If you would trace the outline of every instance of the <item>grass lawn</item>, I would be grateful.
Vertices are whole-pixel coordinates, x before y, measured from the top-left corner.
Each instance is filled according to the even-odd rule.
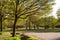
[[[0,38],[0,40],[40,40],[38,38],[34,37],[30,37],[26,35],[24,35],[12,37],[9,36],[10,33],[8,32],[0,32],[1,33]],[[8,36],[8,37],[7,38],[7,36]]]
[[[28,38],[18,37],[9,37],[5,38],[0,38],[0,40],[39,40],[38,38],[32,37]],[[23,38],[24,39],[22,39],[22,38]]]
[[[41,29],[37,30],[31,30],[29,31],[37,32],[60,32],[60,29]],[[28,31],[30,30],[26,30]]]
[[[37,29],[39,30],[35,29],[37,30],[32,29],[30,30],[19,30],[22,31],[33,32],[60,32],[60,29]]]
[[[32,29],[30,30],[26,29],[28,30],[24,29],[18,28],[20,29],[16,29],[16,31],[22,32],[23,31],[34,32],[60,32],[60,28],[56,29]],[[10,29],[8,29],[6,30],[3,31],[11,32],[13,30]]]

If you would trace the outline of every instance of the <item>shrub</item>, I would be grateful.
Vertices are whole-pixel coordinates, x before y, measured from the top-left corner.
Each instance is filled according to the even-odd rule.
[[[9,32],[0,32],[0,36],[1,35],[11,34]]]
[[[27,40],[40,40],[38,38],[32,37]]]
[[[0,40],[38,40],[38,38],[32,37],[27,36],[27,35],[22,34],[18,37],[16,36],[14,37],[2,38]]]
[[[8,38],[3,39],[5,40],[20,40],[20,38],[18,37],[10,37]]]
[[[40,40],[38,38],[32,37],[26,36],[28,35],[21,34],[22,38],[21,36],[21,40]]]
[[[29,36],[22,34],[21,35],[21,40],[28,40],[28,38],[31,38]]]

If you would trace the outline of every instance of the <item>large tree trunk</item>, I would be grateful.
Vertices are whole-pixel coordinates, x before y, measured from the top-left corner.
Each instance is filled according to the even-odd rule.
[[[15,16],[14,25],[13,26],[13,30],[12,37],[16,36],[15,35],[15,31],[16,25],[18,18],[18,10],[17,9],[19,4],[19,0],[15,0],[16,4]]]
[[[14,25],[13,26],[13,30],[12,37],[16,36],[15,35],[15,33],[16,25],[17,19],[15,17]]]
[[[4,16],[2,14],[0,14],[0,32],[2,32],[4,30],[2,29],[2,17]],[[1,13],[1,12],[0,12]]]
[[[0,22],[1,20],[1,33],[3,31],[2,26],[2,16]]]

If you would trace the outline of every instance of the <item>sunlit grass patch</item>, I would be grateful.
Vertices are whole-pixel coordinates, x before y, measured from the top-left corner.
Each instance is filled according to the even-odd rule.
[[[11,33],[7,32],[0,32],[0,35],[9,35]]]

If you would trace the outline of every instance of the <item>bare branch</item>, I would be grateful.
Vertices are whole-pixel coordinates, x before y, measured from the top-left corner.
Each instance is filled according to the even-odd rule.
[[[28,13],[34,12],[40,9],[38,8],[34,9],[36,10],[25,12],[27,13],[21,14],[19,15],[18,18],[23,15],[30,14]]]

